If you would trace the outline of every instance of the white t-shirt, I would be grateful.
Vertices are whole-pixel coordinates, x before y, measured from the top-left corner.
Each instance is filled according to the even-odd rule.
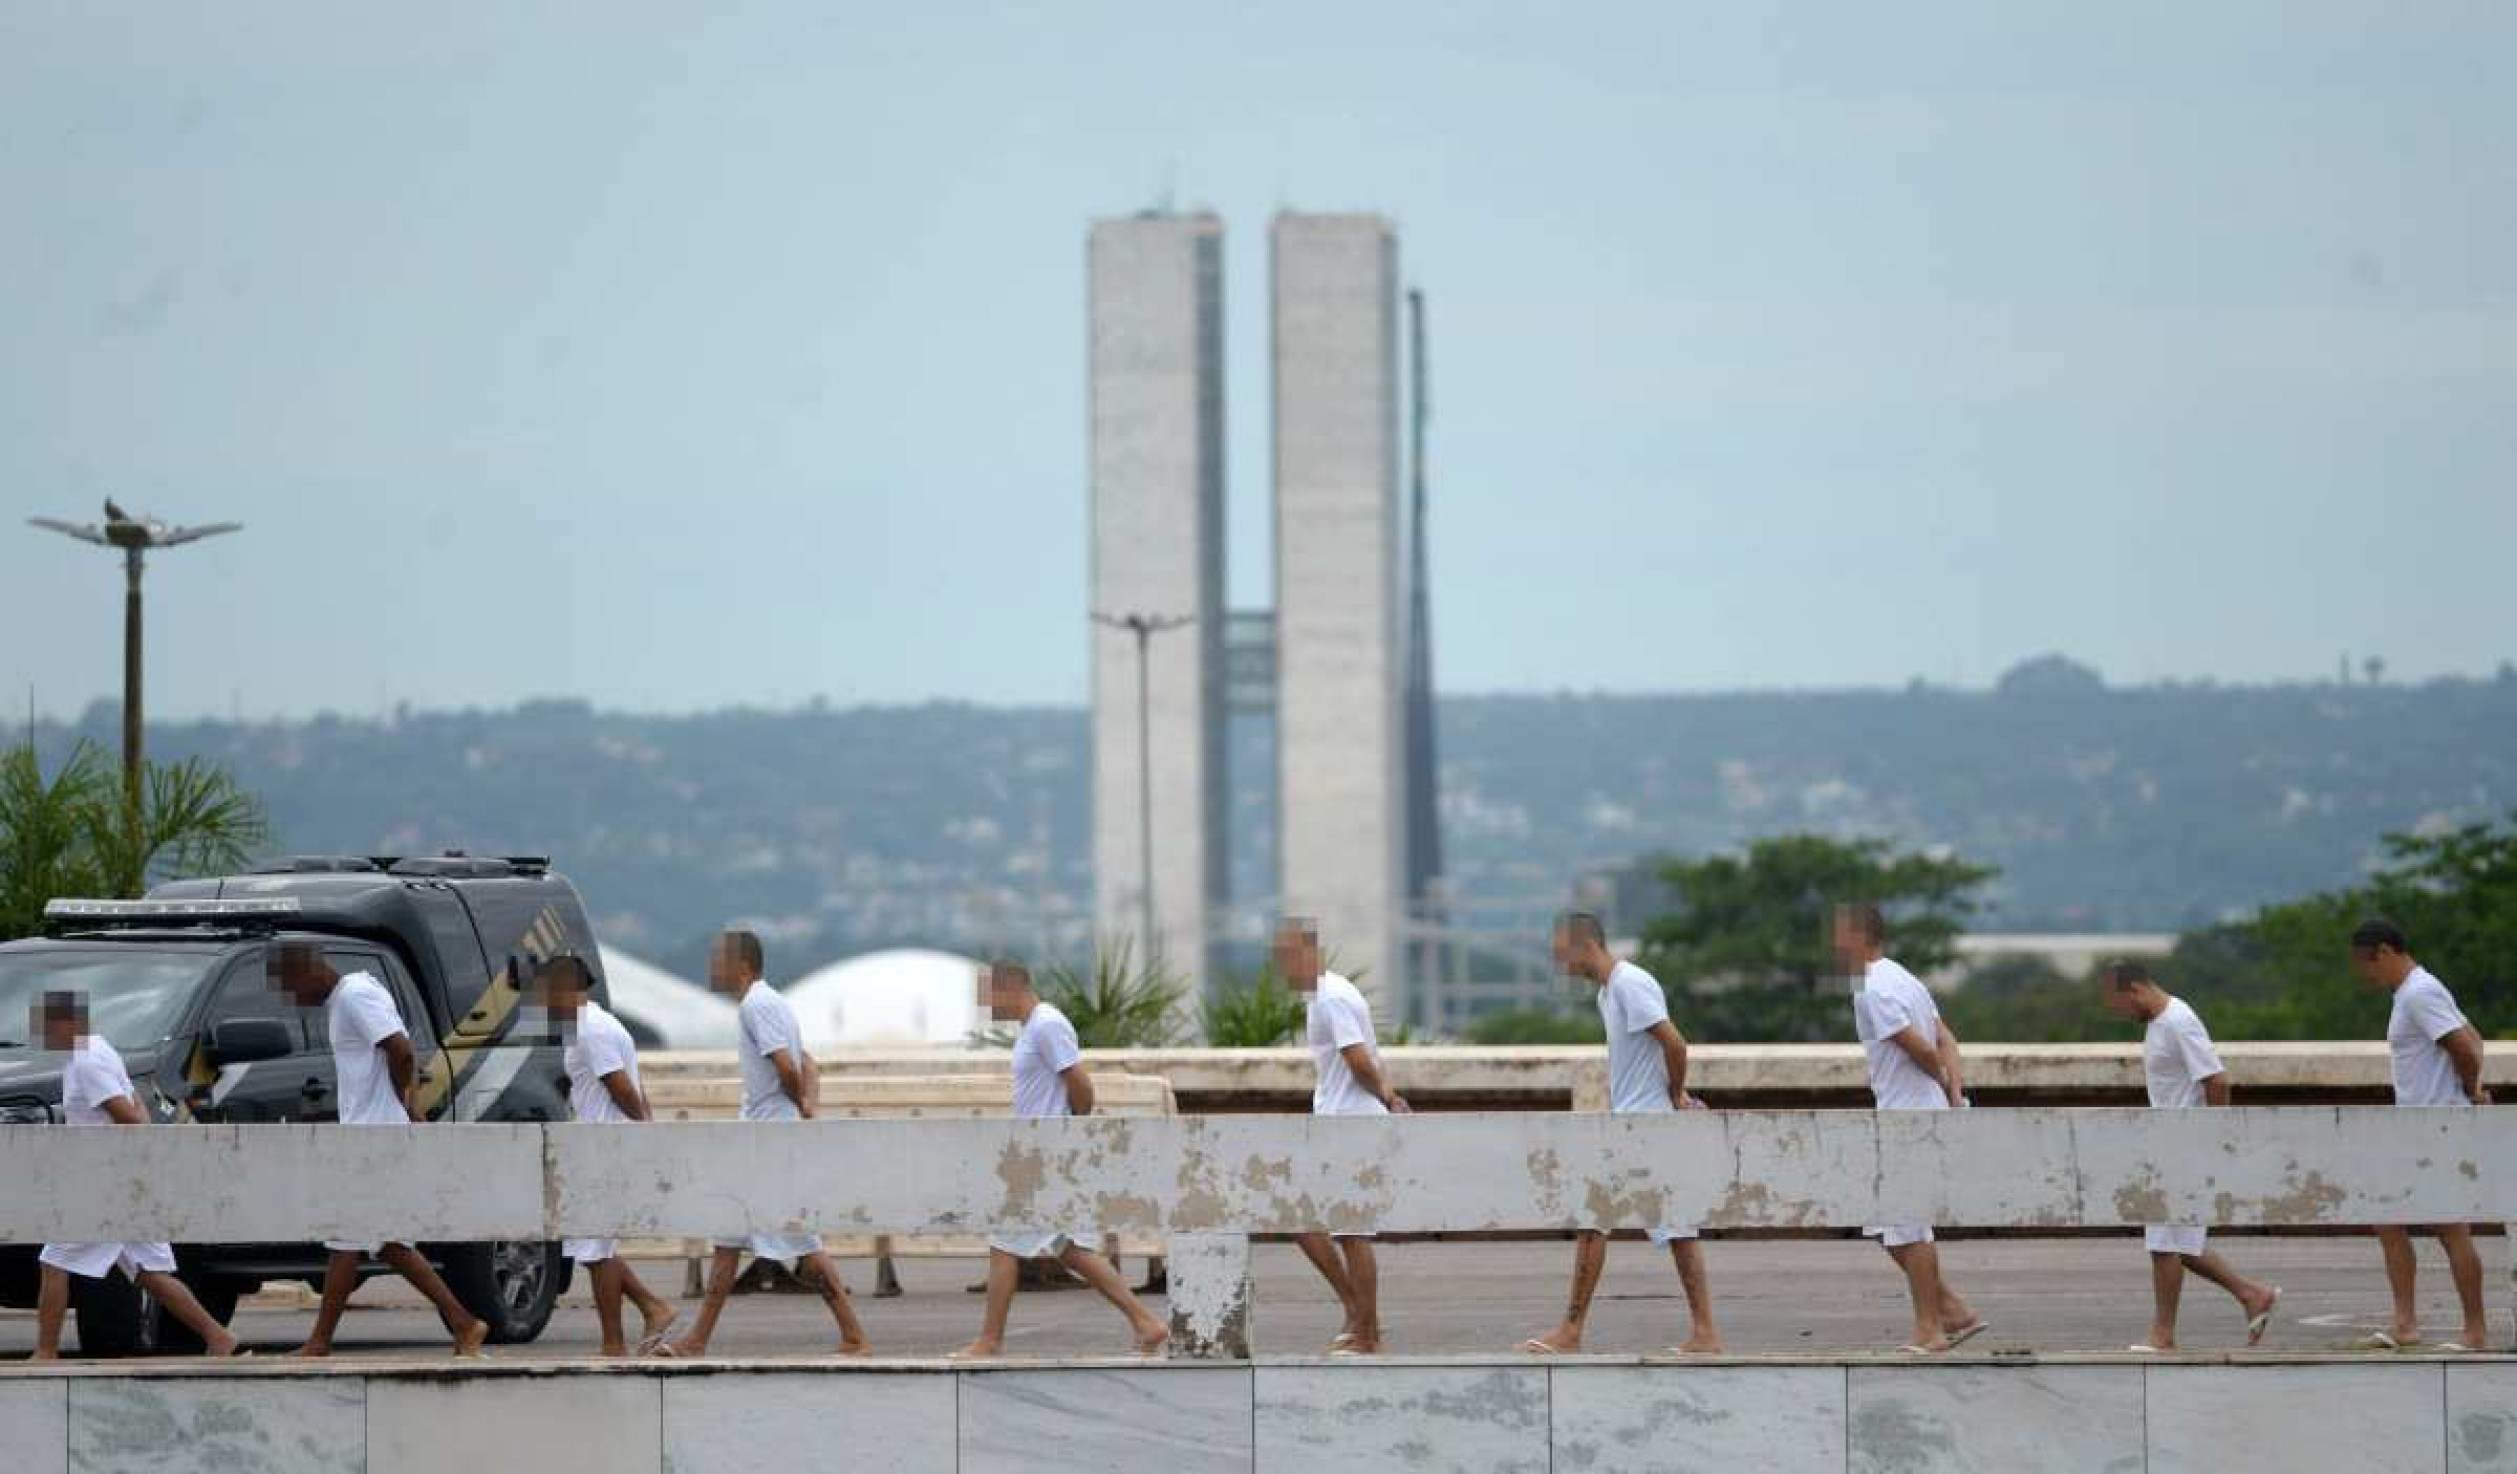
[[[1036,1004],[1021,1026],[1012,1054],[1014,1115],[1021,1118],[1063,1117],[1072,1113],[1062,1073],[1080,1063],[1081,1053],[1077,1035],[1069,1019],[1055,1006],[1042,1000]]]
[[[1944,1109],[1949,1104],[1939,1082],[1891,1040],[1908,1026],[1917,1029],[1926,1041],[1936,1043],[1939,1015],[1930,992],[1914,975],[1893,960],[1882,958],[1868,964],[1862,985],[1852,996],[1857,1035],[1864,1048],[1869,1080],[1876,1105],[1882,1109]]]
[[[103,1106],[118,1097],[138,1098],[119,1052],[101,1035],[90,1034],[73,1051],[63,1074],[63,1106],[65,1122],[75,1126],[115,1124]]]
[[[603,1081],[605,1076],[625,1070],[633,1092],[640,1084],[635,1042],[625,1025],[589,997],[578,1008],[571,1037],[562,1057],[569,1080],[572,1114],[578,1122],[616,1123],[630,1120]]]
[[[1598,994],[1598,1006],[1605,1030],[1609,1064],[1609,1099],[1613,1113],[1673,1111],[1666,1055],[1650,1031],[1669,1018],[1664,992],[1652,975],[1629,961],[1618,961]]]
[[[2154,1107],[2189,1108],[2207,1105],[2203,1081],[2225,1070],[2202,1020],[2183,1000],[2171,997],[2161,1012],[2146,1025],[2144,1040],[2144,1067],[2149,1105]]]
[[[2445,985],[2425,968],[2416,967],[2394,993],[2388,1033],[2395,1104],[2405,1106],[2458,1106],[2470,1103],[2450,1057],[2438,1041],[2468,1024]]]
[[[1324,970],[1318,977],[1315,991],[1307,1006],[1306,1041],[1315,1059],[1316,1073],[1313,1108],[1316,1115],[1386,1115],[1388,1108],[1357,1081],[1342,1051],[1359,1043],[1377,1060],[1376,1040],[1367,998],[1346,977]]]
[[[754,980],[738,1004],[739,1064],[744,1093],[739,1117],[746,1120],[801,1120],[798,1104],[785,1093],[771,1055],[780,1050],[789,1051],[793,1063],[801,1068],[803,1051],[799,1022],[789,1002],[764,980]]]
[[[353,1125],[410,1123],[410,1118],[394,1086],[388,1063],[379,1045],[408,1031],[386,987],[367,972],[353,972],[340,977],[326,1003],[328,1041],[334,1056],[339,1123]]]

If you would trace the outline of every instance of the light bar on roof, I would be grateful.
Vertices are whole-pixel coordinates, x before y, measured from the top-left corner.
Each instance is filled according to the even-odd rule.
[[[106,900],[60,899],[47,902],[44,914],[47,920],[138,921],[148,920],[197,921],[297,915],[301,908],[297,897],[182,900]]]

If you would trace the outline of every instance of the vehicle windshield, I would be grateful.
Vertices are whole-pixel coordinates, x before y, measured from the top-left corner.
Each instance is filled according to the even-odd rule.
[[[95,948],[53,949],[0,953],[0,1048],[41,1049],[42,1041],[33,1034],[32,1007],[46,991],[72,991],[85,994],[92,1031],[105,1037],[119,1052],[152,1046],[164,1037],[181,1005],[216,958],[216,952],[201,949],[153,950],[129,944]]]

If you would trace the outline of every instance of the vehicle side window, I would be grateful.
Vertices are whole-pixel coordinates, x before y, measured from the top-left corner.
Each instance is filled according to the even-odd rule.
[[[324,1013],[320,1007],[301,1007],[270,983],[262,953],[249,954],[230,967],[202,1021],[201,1034],[205,1041],[217,1023],[245,1019],[277,1019],[290,1024],[297,1034],[300,1051],[318,1051],[329,1048]]]
[[[416,1047],[428,1042],[426,1015],[419,1007],[408,976],[395,960],[374,952],[327,947],[325,952],[326,962],[343,976],[356,972],[366,973],[384,984],[393,997],[398,1012]]]

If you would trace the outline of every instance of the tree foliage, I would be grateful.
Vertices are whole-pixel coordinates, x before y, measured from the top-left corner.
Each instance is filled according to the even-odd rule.
[[[1186,984],[1155,961],[1138,965],[1130,940],[1104,941],[1087,971],[1065,963],[1052,966],[1039,978],[1039,996],[1061,1009],[1075,1028],[1080,1045],[1089,1048],[1159,1048],[1179,1041],[1180,1015],[1187,991]]]
[[[1468,1042],[1479,1045],[1598,1044],[1604,1041],[1604,1027],[1595,1010],[1525,1008],[1488,1013],[1473,1020],[1467,1031]]]
[[[1661,873],[1677,897],[1677,909],[1650,922],[1644,930],[1640,962],[1663,982],[1676,1020],[1689,1037],[1711,1041],[1817,1041],[1849,1037],[1850,1013],[1830,949],[1829,922],[1835,904],[1870,900],[1887,910],[1892,928],[1891,954],[1919,974],[1946,966],[1963,921],[1978,908],[1974,892],[1997,872],[1950,857],[1896,852],[1882,839],[1841,840],[1800,833],[1754,841],[1744,855],[1670,861]]]
[[[40,929],[45,902],[64,895],[130,899],[160,880],[237,869],[268,836],[260,803],[238,787],[225,771],[197,757],[172,764],[144,764],[137,804],[127,802],[119,765],[84,741],[47,777],[32,746],[21,744],[0,754],[0,938],[30,935]]]
[[[1225,986],[1209,995],[1201,1005],[1201,1030],[1205,1043],[1216,1048],[1259,1048],[1287,1044],[1297,1038],[1307,1019],[1307,1000],[1285,985],[1269,962],[1252,974],[1230,980]]]

